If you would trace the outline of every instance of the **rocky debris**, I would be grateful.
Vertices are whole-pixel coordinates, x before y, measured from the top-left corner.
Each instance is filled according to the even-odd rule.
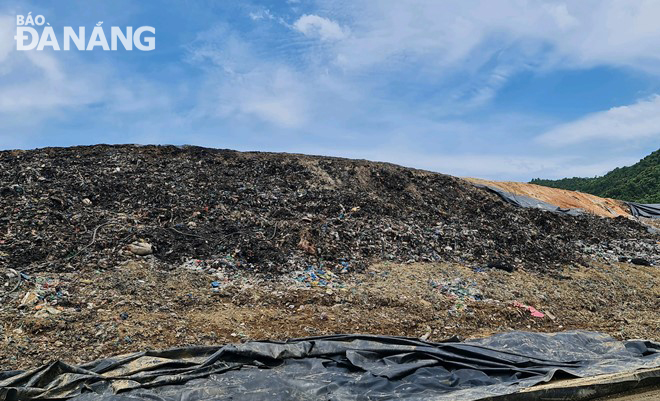
[[[516,268],[551,271],[564,264],[583,264],[594,258],[628,256],[658,264],[658,234],[649,233],[644,226],[625,218],[607,219],[588,215],[572,217],[530,209],[516,208],[465,181],[450,176],[374,162],[286,154],[246,153],[196,147],[100,145],[96,146],[0,152],[0,266],[25,272],[72,271],[89,268],[105,270],[134,257],[149,258],[173,269],[192,259],[223,262],[231,260],[236,269],[277,274],[314,268],[339,274],[347,263],[352,271],[360,271],[371,263],[383,260],[399,262],[444,261],[484,265],[491,261],[500,261],[507,271]]]

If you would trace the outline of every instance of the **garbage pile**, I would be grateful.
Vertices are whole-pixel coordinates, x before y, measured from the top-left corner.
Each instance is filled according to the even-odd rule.
[[[331,288],[335,287],[342,288],[344,285],[335,273],[329,270],[320,269],[313,266],[310,266],[303,271],[297,272],[295,277],[295,281],[306,287],[326,287]]]
[[[468,302],[483,301],[483,295],[477,285],[476,281],[472,280],[466,280],[460,277],[457,277],[452,280],[443,280],[439,281],[434,279],[429,280],[430,287],[442,294],[454,302],[452,306],[447,312],[451,315],[456,315],[468,310]]]
[[[585,249],[599,250],[604,243],[610,244],[613,257],[641,257],[653,264],[658,262],[658,234],[627,218],[607,219],[589,215],[566,216],[540,210],[516,208],[491,194],[455,177],[376,162],[285,154],[247,153],[197,147],[110,145],[0,152],[0,265],[20,272],[77,271],[82,268],[105,269],[131,258],[150,258],[155,262],[174,269],[192,259],[226,261],[226,268],[274,274],[302,271],[313,265],[338,275],[347,266],[357,272],[373,261],[419,262],[446,261],[486,265],[496,260],[516,268],[550,270],[563,264],[588,264]]]
[[[477,284],[474,280],[466,280],[460,277],[454,278],[456,279],[442,281],[430,280],[429,283],[431,287],[438,290],[442,294],[450,298],[464,300],[468,299],[474,301],[479,301],[483,299],[483,296],[480,290],[478,289]]]

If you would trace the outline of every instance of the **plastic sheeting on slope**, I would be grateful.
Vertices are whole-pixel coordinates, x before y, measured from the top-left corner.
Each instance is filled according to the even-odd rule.
[[[566,209],[537,199],[522,195],[517,195],[513,193],[505,191],[499,188],[493,186],[481,184],[473,184],[476,186],[487,190],[496,194],[505,201],[516,206],[527,208],[536,208],[553,212],[576,216],[584,213],[584,211],[580,209]]]
[[[632,215],[638,217],[643,217],[647,218],[660,219],[660,204],[642,204],[631,202],[626,202],[630,209]]]
[[[584,377],[660,366],[660,343],[640,340],[621,342],[600,333],[575,331],[553,334],[512,332],[464,342],[433,343],[398,337],[341,335],[298,339],[285,342],[251,342],[220,347],[195,347],[137,353],[101,360],[78,366],[57,362],[31,371],[0,373],[0,400],[27,400],[69,398],[79,401],[180,400],[392,400],[477,400],[509,394],[556,377]]]

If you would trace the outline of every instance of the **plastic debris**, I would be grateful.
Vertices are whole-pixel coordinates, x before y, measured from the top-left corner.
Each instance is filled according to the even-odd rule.
[[[483,296],[476,283],[474,280],[466,280],[462,278],[454,278],[456,279],[442,281],[430,280],[429,283],[432,288],[436,289],[441,293],[451,298],[455,298],[462,301],[466,300],[479,301],[483,300]]]
[[[144,242],[138,242],[131,244],[127,247],[130,252],[136,255],[140,256],[144,256],[149,255],[153,253],[152,245],[148,243]]]
[[[300,283],[307,287],[343,287],[344,285],[338,278],[336,274],[331,271],[312,266],[310,266],[303,271],[296,274],[294,279],[299,283]]]
[[[535,308],[534,307],[523,304],[517,301],[513,301],[513,306],[519,308],[524,309],[530,312],[531,316],[539,318],[542,318],[546,315]]]

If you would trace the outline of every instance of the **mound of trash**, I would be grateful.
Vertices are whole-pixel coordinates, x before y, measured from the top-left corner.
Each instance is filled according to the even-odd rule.
[[[148,258],[174,268],[195,259],[212,261],[218,266],[269,273],[278,273],[315,268],[337,272],[356,271],[375,261],[445,261],[547,271],[564,264],[586,264],[590,256],[615,261],[621,258],[656,263],[659,234],[631,219],[622,217],[611,219],[590,215],[570,216],[512,206],[491,193],[455,177],[383,163],[291,154],[249,153],[189,146],[98,146],[0,151],[0,266],[22,271],[74,271],[85,268],[103,269],[131,258]]]

